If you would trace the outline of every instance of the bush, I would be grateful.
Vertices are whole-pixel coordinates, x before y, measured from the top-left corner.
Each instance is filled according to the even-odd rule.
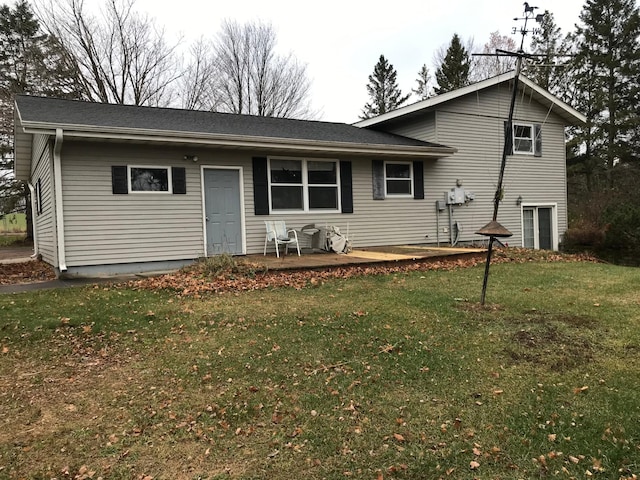
[[[266,273],[266,267],[254,264],[225,253],[200,259],[197,263],[187,269],[191,271],[197,272],[206,277],[231,277],[238,275],[252,277],[259,273]]]
[[[591,222],[585,221],[580,221],[571,226],[565,233],[563,240],[563,249],[568,252],[593,251],[600,249],[604,242],[606,234],[606,228]]]

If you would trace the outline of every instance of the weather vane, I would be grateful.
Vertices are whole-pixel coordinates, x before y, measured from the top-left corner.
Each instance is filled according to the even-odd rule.
[[[539,8],[534,6],[530,6],[528,2],[524,2],[524,17],[515,17],[513,21],[523,21],[526,23],[521,28],[515,27],[512,28],[512,34],[522,33],[523,38],[529,33],[537,34],[541,33],[541,28],[532,28],[529,30],[527,30],[527,21],[534,18],[537,23],[541,23],[544,19],[545,14],[538,14],[536,15],[534,11]]]

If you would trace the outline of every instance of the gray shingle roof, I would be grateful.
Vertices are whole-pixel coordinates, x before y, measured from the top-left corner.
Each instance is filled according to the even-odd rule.
[[[378,145],[386,147],[419,147],[448,148],[446,146],[341,123],[302,120],[163,108],[96,103],[21,95],[16,97],[16,102],[23,125],[34,124],[42,124],[57,127],[99,128],[108,131],[112,129],[143,130],[161,132],[182,132],[192,134],[259,137],[273,139],[289,139],[348,144],[359,144]]]

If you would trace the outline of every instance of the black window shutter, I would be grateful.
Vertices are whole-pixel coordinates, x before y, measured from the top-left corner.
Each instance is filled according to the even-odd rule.
[[[269,215],[268,177],[267,162],[267,157],[255,157],[252,159],[253,163],[253,176],[254,198],[254,211],[255,215]]]
[[[537,157],[541,157],[542,155],[542,139],[541,137],[542,127],[539,123],[534,126],[534,156]]]
[[[341,203],[342,213],[353,213],[353,199],[352,176],[352,165],[351,161],[340,161],[340,179]]]
[[[128,194],[128,189],[127,166],[112,166],[112,194]]]
[[[425,199],[424,184],[424,165],[423,161],[414,161],[413,164],[414,186],[414,199]]]
[[[384,195],[385,190],[384,185],[384,162],[381,160],[372,160],[372,172],[373,194],[373,200],[382,200],[385,198]]]
[[[509,130],[507,121],[505,121],[504,124],[505,146],[507,155],[513,155],[513,127]]]
[[[172,178],[173,194],[186,194],[186,168],[182,167],[172,167]]]

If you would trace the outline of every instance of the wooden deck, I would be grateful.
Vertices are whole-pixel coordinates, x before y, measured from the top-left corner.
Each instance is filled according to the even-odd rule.
[[[309,269],[362,264],[375,264],[391,262],[413,261],[434,258],[477,255],[484,253],[487,249],[477,248],[432,247],[411,245],[409,246],[397,246],[357,248],[348,254],[338,254],[324,251],[302,252],[299,258],[295,249],[290,249],[288,255],[282,255],[278,259],[274,252],[268,252],[266,256],[259,254],[248,255],[245,257],[248,261],[266,266],[270,270]]]

